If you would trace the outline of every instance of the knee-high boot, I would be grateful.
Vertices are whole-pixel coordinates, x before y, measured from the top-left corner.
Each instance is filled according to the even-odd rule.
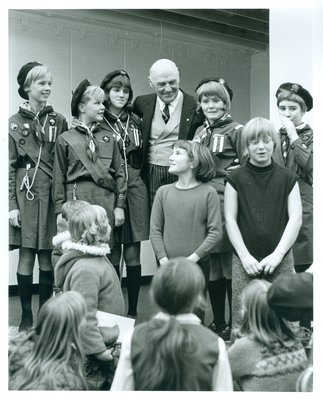
[[[33,325],[32,304],[32,295],[33,275],[24,275],[17,273],[17,278],[19,295],[21,304],[22,312],[21,321],[19,327],[19,331],[23,331],[28,329]]]
[[[137,307],[140,288],[141,280],[141,265],[138,265],[134,266],[126,266],[127,274],[127,281],[128,303],[128,316],[136,317],[137,315]]]
[[[52,296],[53,290],[53,272],[51,271],[47,271],[39,270],[39,310],[43,304]]]
[[[208,288],[211,305],[214,319],[212,324],[212,329],[217,332],[221,331],[225,328],[226,324],[225,317],[225,310],[226,288],[226,278],[222,278],[214,281],[209,281]]]

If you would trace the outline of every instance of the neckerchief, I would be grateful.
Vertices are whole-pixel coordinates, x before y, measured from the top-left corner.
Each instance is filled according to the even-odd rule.
[[[38,144],[41,145],[44,143],[44,139],[45,133],[44,128],[46,124],[49,113],[53,112],[53,107],[49,105],[43,105],[40,110],[36,114],[28,101],[25,101],[19,108],[19,113],[24,117],[32,120],[32,130],[35,134]],[[41,122],[40,124],[40,119],[45,115],[45,120],[42,126]]]
[[[212,135],[213,130],[216,128],[224,126],[232,122],[232,117],[228,114],[226,114],[222,116],[222,117],[211,124],[209,124],[208,120],[205,120],[204,124],[204,127],[194,139],[193,141],[196,141],[208,147],[209,147]]]
[[[98,155],[98,145],[94,135],[93,134],[101,129],[99,122],[93,122],[90,128],[85,124],[81,121],[76,118],[74,118],[71,125],[80,132],[86,135],[86,139],[87,145],[86,152],[89,159],[93,162],[97,161]]]

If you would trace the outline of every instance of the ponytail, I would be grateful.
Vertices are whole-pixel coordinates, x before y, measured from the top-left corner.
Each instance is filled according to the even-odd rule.
[[[190,331],[185,325],[179,323],[173,315],[166,321],[155,318],[148,322],[146,326],[147,332],[145,349],[140,354],[138,358],[138,366],[135,373],[135,390],[163,391],[174,391],[185,390],[186,380],[185,382],[186,370],[191,367],[188,363],[188,356],[192,356],[196,350]],[[137,334],[140,335],[139,329]]]

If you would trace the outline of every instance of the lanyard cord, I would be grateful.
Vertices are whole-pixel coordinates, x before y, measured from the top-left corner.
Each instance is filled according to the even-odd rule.
[[[39,152],[37,161],[32,179],[31,185],[29,181],[29,177],[28,173],[29,169],[27,166],[26,170],[26,174],[23,179],[22,182],[20,189],[21,190],[23,190],[24,187],[26,187],[26,197],[28,200],[32,200],[34,199],[34,195],[31,190],[33,186],[35,179],[39,166],[41,157],[42,149],[42,144],[39,149]]]
[[[30,201],[34,199],[34,195],[31,190],[33,186],[39,166],[42,152],[43,145],[41,143],[39,150],[39,152],[37,161],[32,179],[31,183],[30,184],[28,172],[30,168],[27,165],[26,169],[26,173],[24,177],[23,178],[20,190],[23,190],[24,186],[26,189],[26,198]],[[46,117],[43,125],[41,125],[37,115],[35,118],[38,124],[40,125],[42,133],[44,134],[44,128],[46,124],[48,118],[48,114],[46,114]]]
[[[117,136],[118,140],[120,139],[122,142],[123,158],[124,156],[125,167],[126,181],[128,181],[128,164],[127,160],[126,147],[125,143],[126,143],[127,136],[129,136],[128,132],[128,128],[130,116],[128,114],[127,120],[125,128],[118,117],[117,118],[117,122],[119,122],[121,127],[124,132],[124,139],[122,136],[120,132],[116,130],[108,120],[104,117],[103,117],[106,122],[113,131]]]

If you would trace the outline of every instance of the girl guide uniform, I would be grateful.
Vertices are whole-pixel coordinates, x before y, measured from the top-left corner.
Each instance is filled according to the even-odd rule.
[[[125,212],[125,222],[122,226],[115,228],[116,242],[124,244],[148,240],[149,236],[149,213],[148,194],[147,189],[140,175],[143,162],[142,153],[142,137],[140,127],[140,118],[135,114],[131,112],[129,113],[124,110],[118,117],[114,116],[106,109],[101,127],[106,130],[113,136],[118,146],[124,163],[127,186],[127,196]]]
[[[19,107],[19,112],[9,118],[9,210],[20,209],[21,229],[13,228],[10,224],[9,233],[9,245],[11,249],[19,247],[31,248],[39,250],[52,249],[52,239],[56,232],[56,225],[53,201],[51,195],[52,180],[53,176],[52,170],[54,161],[55,144],[61,133],[67,130],[67,124],[66,119],[49,105],[45,105],[36,115],[27,101]]]
[[[73,127],[62,135],[57,141],[54,168],[54,177],[53,194],[56,214],[61,213],[62,205],[67,201],[73,199],[84,200],[92,204],[101,206],[106,210],[111,227],[114,227],[114,207],[125,208],[126,192],[126,183],[124,165],[121,158],[117,142],[115,141],[112,133],[102,128],[99,122],[93,122],[91,128],[87,128],[84,123],[75,118],[73,122]],[[91,84],[85,79],[75,91],[72,100],[72,116],[77,116],[76,110],[86,89]],[[113,248],[113,230],[108,244]]]
[[[232,120],[232,118],[228,113],[221,118],[210,125],[206,120],[202,126],[197,129],[193,140],[207,146],[210,150],[215,164],[216,172],[216,176],[211,183],[216,189],[219,195],[221,202],[221,211],[223,216],[223,207],[225,180],[230,172],[229,168],[240,164],[243,159],[243,151],[241,141],[241,132],[244,126]],[[227,251],[231,250],[231,245],[228,239],[225,228],[222,240],[212,251],[219,252]]]

